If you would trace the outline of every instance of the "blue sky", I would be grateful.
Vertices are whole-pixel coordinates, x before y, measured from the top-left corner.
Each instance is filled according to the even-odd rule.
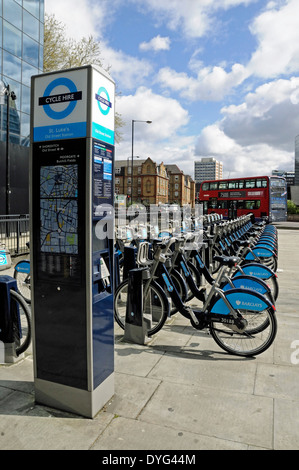
[[[92,35],[100,44],[103,65],[111,67],[110,72],[121,94],[115,105],[125,123],[122,142],[116,145],[116,159],[127,159],[131,154],[131,120],[152,120],[152,124],[135,123],[134,153],[142,158],[150,157],[158,163],[175,163],[187,174],[194,176],[194,162],[202,157],[213,157],[223,163],[224,177],[236,177],[269,174],[275,169],[294,170],[294,141],[299,132],[299,0],[75,0],[45,0],[45,11],[66,25],[67,35],[77,40]]]

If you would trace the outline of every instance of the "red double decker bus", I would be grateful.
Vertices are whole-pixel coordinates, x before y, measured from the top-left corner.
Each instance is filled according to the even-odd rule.
[[[224,219],[230,219],[251,213],[254,215],[256,220],[267,218],[269,222],[281,221],[285,221],[287,217],[287,184],[285,178],[277,176],[259,176],[255,177],[250,177],[229,179],[206,181],[202,182],[198,196],[199,202],[203,204],[203,214],[215,213],[222,214]]]

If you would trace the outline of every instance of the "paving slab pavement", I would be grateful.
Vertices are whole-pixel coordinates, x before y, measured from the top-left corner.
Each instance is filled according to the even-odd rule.
[[[270,349],[255,358],[246,359],[230,355],[221,350],[206,332],[196,330],[179,314],[175,315],[146,346],[123,342],[123,332],[115,326],[115,394],[94,419],[88,419],[44,406],[35,403],[32,353],[29,349],[24,359],[14,365],[0,365],[0,450],[94,450],[109,451],[113,456],[113,451],[160,451],[178,451],[190,453],[201,450],[253,450],[257,449],[294,450],[299,448],[299,282],[299,230],[287,228],[279,231],[279,257],[278,274],[280,294],[277,303],[278,332],[274,343]]]

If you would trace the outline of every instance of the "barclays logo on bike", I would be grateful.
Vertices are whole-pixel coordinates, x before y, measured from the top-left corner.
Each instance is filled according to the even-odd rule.
[[[264,289],[261,287],[257,287],[256,285],[252,286],[254,285],[241,285],[238,287],[245,289],[253,289],[253,290],[262,294],[264,293]]]
[[[247,301],[237,300],[235,302],[237,306],[255,308],[253,309],[258,309],[258,310],[262,308],[263,307],[262,303],[255,303]]]
[[[268,306],[263,300],[258,297],[257,298],[258,292],[256,295],[247,293],[242,295],[243,294],[237,293],[232,293],[227,295],[227,297],[231,305],[236,308],[251,309],[249,310],[261,311],[267,308],[268,308]]]

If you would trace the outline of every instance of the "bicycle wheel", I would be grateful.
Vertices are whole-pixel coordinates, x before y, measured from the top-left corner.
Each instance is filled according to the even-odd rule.
[[[210,331],[213,338],[218,345],[227,352],[235,355],[248,357],[260,354],[270,347],[274,340],[277,330],[277,322],[274,310],[271,307],[261,312],[255,312],[248,310],[241,310],[239,311],[247,323],[245,330],[241,332],[233,325],[226,325],[212,322],[210,326]]]
[[[275,276],[272,276],[267,279],[263,279],[264,281],[269,287],[274,300],[275,301],[277,300],[279,292],[279,287],[277,279]]]
[[[28,303],[31,303],[31,294],[30,277],[30,273],[23,273],[15,270],[14,273],[14,277],[17,283],[18,290],[20,293]]]
[[[22,296],[18,293],[13,290],[10,290],[10,304],[11,312],[13,323],[13,333],[14,341],[16,345],[16,352],[17,356],[26,351],[30,345],[31,339],[31,319],[30,310],[26,302]]]
[[[146,335],[151,336],[160,330],[163,326],[168,316],[170,308],[168,300],[163,290],[155,281],[151,281],[146,298],[143,299],[143,316],[148,327]],[[115,320],[122,329],[125,329],[125,324],[128,295],[128,280],[124,280],[118,287],[115,292],[114,303],[114,312]],[[145,285],[147,281],[145,279],[144,284]]]
[[[263,264],[269,268],[273,271],[276,272],[277,270],[277,258],[274,256],[272,256],[268,258],[259,257],[262,264]]]
[[[276,301],[278,297],[279,293],[279,287],[278,280],[276,276],[273,271],[273,273],[271,276],[269,273],[269,277],[265,276],[261,277],[262,280],[267,284],[271,291],[274,301]],[[254,268],[258,263],[253,262],[253,270],[251,273],[250,269],[251,263],[249,262],[245,262],[247,263],[241,263],[241,266],[244,271],[246,275],[251,275],[255,276],[254,272]],[[235,275],[234,273],[233,278]]]

